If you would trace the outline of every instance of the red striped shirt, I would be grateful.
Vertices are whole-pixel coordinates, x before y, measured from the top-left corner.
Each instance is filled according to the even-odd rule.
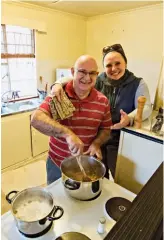
[[[70,100],[73,104],[76,109],[73,114],[73,116],[67,119],[57,121],[61,124],[66,126],[70,129],[81,139],[84,144],[84,151],[86,151],[96,137],[99,130],[104,129],[109,129],[112,124],[110,110],[109,101],[102,93],[98,92],[94,87],[91,91],[88,97],[82,100],[79,99],[75,93],[73,87],[73,83],[71,80],[65,87],[65,91]],[[71,152],[69,151],[67,142],[64,138],[60,138],[50,137],[49,146],[49,155],[54,162],[59,166],[60,166],[62,160],[67,157],[71,156]],[[41,110],[43,109],[50,113],[51,113],[50,107],[50,103],[51,97],[47,96],[45,100],[40,106],[39,109]]]

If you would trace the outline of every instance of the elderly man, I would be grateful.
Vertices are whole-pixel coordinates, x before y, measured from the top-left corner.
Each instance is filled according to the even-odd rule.
[[[150,116],[152,111],[149,92],[148,88],[145,82],[142,78],[137,77],[131,72],[127,68],[127,59],[124,50],[120,44],[115,44],[103,48],[103,63],[104,71],[97,78],[95,88],[106,96],[109,100],[111,108],[111,113],[113,125],[111,128],[110,140],[102,146],[103,160],[107,170],[106,173],[106,177],[109,178],[108,170],[109,168],[114,178],[115,177],[115,173],[117,158],[119,142],[120,134],[120,129],[133,124],[137,112],[138,98],[140,96],[145,96],[147,100],[143,110],[142,120],[144,120]],[[57,97],[60,102],[62,95],[62,89],[61,84],[63,85],[67,82],[69,82],[69,78],[62,78],[56,81],[52,89],[51,93]]]
[[[94,87],[98,73],[98,69],[97,64],[94,58],[87,55],[85,55],[78,58],[74,66],[71,70],[73,76],[72,81],[66,84],[64,90],[69,99],[75,108],[72,116],[66,119],[57,121],[58,120],[53,119],[50,104],[52,97],[48,96],[45,100],[33,114],[31,123],[33,127],[40,131],[42,133],[50,136],[49,147],[49,155],[47,161],[47,182],[50,184],[61,176],[60,165],[64,158],[74,155],[86,154],[91,156],[95,155],[98,159],[102,159],[101,149],[101,145],[107,141],[110,135],[110,128],[112,124],[111,119],[110,108],[108,99],[101,93],[97,91]]]

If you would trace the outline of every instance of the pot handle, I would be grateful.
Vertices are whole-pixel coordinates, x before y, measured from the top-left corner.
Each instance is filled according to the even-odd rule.
[[[92,183],[92,191],[93,193],[97,193],[100,189],[100,183],[98,179],[97,181],[93,182]]]
[[[10,192],[6,195],[6,200],[7,200],[9,204],[11,204],[13,200],[19,191],[14,190]],[[16,194],[11,198],[10,197],[11,193],[12,194]]]
[[[55,206],[52,214],[53,217],[49,216],[48,215],[47,220],[52,221],[59,219],[63,216],[64,212],[63,208],[59,206]],[[60,211],[60,214],[59,215],[55,217],[55,216],[58,211]]]
[[[64,186],[68,189],[71,190],[75,190],[79,189],[80,185],[80,183],[75,181],[70,180],[72,179],[68,179],[64,182]]]

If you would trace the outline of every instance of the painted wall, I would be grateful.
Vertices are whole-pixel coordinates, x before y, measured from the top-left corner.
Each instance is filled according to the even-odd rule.
[[[103,70],[102,63],[102,58],[101,51],[103,47],[116,43],[121,43],[124,49],[128,59],[128,69],[134,72],[136,76],[141,77],[147,82],[151,95],[151,99],[154,103],[154,99],[157,85],[160,75],[160,71],[162,62],[163,44],[163,23],[162,8],[162,4],[158,4],[150,7],[141,8],[137,10],[126,11],[114,14],[102,15],[98,17],[93,17],[87,20],[87,52],[95,57],[98,61],[99,67],[101,71]]]
[[[46,10],[43,8],[31,8],[30,5],[24,3],[20,4],[2,2],[2,24],[5,21],[16,23],[18,22],[22,26],[26,26],[38,28],[41,32],[36,32],[36,51],[37,65],[38,85],[40,88],[45,86],[45,82],[49,82],[49,87],[55,79],[55,68],[67,68],[72,67],[77,57],[85,53],[86,47],[86,19],[79,16],[58,12]],[[43,80],[42,85],[39,80],[39,76],[43,76]]]
[[[82,17],[46,9],[38,7],[32,9],[29,4],[8,3],[2,3],[2,21],[6,19],[17,22],[17,20],[21,24],[38,27],[42,31],[47,33],[36,33],[36,40],[37,71],[38,79],[38,86],[41,87],[48,81],[50,85],[55,79],[55,68],[67,68],[72,66],[77,57],[85,53],[93,55],[98,61],[100,71],[103,71],[102,62],[102,58],[101,51],[104,46],[116,43],[121,43],[124,49],[128,59],[128,69],[134,72],[136,76],[143,77],[148,84],[151,95],[151,99],[153,104],[157,85],[160,76],[160,72],[162,61],[163,27],[162,4],[160,4],[135,10],[121,12],[113,14],[103,15],[86,19]],[[43,81],[42,86],[39,80],[39,76],[43,76]]]

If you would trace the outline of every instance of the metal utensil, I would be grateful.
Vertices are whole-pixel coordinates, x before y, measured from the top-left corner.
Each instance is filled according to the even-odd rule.
[[[85,181],[91,181],[91,180],[87,175],[81,163],[81,156],[80,155],[76,157],[78,165],[79,165],[80,169],[83,174],[83,181],[87,182]]]
[[[50,227],[52,222],[62,217],[64,211],[60,206],[56,206],[54,202],[54,199],[50,192],[49,193],[46,189],[39,187],[31,187],[33,188],[28,188],[20,192],[16,191],[12,191],[7,194],[6,199],[11,205],[12,207],[11,206],[12,213],[14,217],[16,225],[19,231],[28,237],[35,237],[45,231]],[[34,212],[33,210],[33,203],[37,206]],[[43,203],[46,207],[47,208],[43,208]]]

